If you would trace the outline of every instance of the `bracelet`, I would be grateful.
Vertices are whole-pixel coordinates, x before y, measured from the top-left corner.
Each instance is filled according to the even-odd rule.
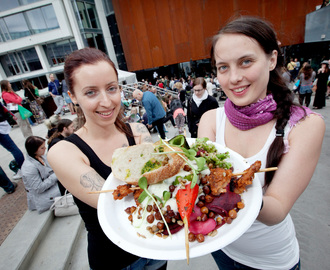
[[[263,201],[262,199],[261,207],[260,208],[260,212],[262,210],[264,202]]]

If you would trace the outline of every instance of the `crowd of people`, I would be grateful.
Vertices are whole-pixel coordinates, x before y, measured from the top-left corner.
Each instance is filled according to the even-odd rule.
[[[134,90],[131,112],[125,116],[122,90],[118,83],[118,74],[114,64],[105,53],[93,48],[86,48],[75,51],[66,58],[64,68],[65,79],[60,83],[52,73],[48,86],[57,108],[51,117],[45,119],[46,115],[38,101],[38,90],[27,80],[23,80],[24,96],[28,101],[34,118],[39,123],[45,122],[48,132],[42,136],[34,136],[27,118],[21,117],[22,98],[14,92],[8,80],[1,81],[2,98],[6,106],[0,105],[0,144],[13,155],[16,171],[22,178],[27,195],[28,209],[41,213],[49,209],[54,197],[63,195],[67,189],[73,196],[86,227],[88,236],[88,257],[90,269],[103,269],[111,267],[110,255],[116,257],[119,269],[166,269],[167,261],[138,257],[123,250],[110,241],[101,228],[97,215],[98,194],[91,196],[87,192],[100,190],[111,171],[112,153],[118,148],[152,141],[149,131],[155,129],[162,139],[166,139],[166,122],[170,121],[179,134],[184,134],[186,125],[192,138],[206,137],[237,152],[251,164],[258,160],[262,160],[262,167],[278,167],[277,171],[262,175],[263,196],[259,214],[255,222],[239,239],[222,249],[211,253],[219,269],[300,269],[299,248],[292,219],[289,213],[291,208],[309,184],[319,158],[325,129],[323,118],[308,108],[314,90],[315,94],[313,108],[318,109],[324,108],[329,85],[329,61],[322,61],[320,69],[314,72],[309,62],[301,64],[297,59],[291,59],[285,68],[275,32],[266,21],[252,17],[242,17],[228,23],[213,39],[212,50],[212,63],[217,71],[217,76],[177,78],[155,77],[156,86],[164,91],[160,92],[146,80]],[[26,157],[9,136],[11,128],[10,117],[17,122],[25,139]],[[9,195],[15,191],[17,183],[10,180],[0,166],[0,185]],[[62,118],[64,99],[72,115],[78,113],[74,121]],[[221,108],[214,94],[221,87],[227,98]],[[300,104],[294,102],[295,95],[288,87],[296,82]],[[141,114],[140,107],[144,108],[145,113]],[[77,109],[72,104],[80,104]]]

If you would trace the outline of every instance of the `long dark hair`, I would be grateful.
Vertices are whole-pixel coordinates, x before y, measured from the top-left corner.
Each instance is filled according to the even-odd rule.
[[[278,53],[276,68],[270,72],[270,76],[267,88],[267,94],[272,94],[277,104],[277,108],[274,112],[274,117],[276,120],[276,137],[268,150],[266,167],[276,167],[279,163],[285,149],[283,139],[284,129],[287,124],[291,114],[290,111],[291,106],[298,105],[293,103],[293,96],[290,90],[286,85],[281,76],[281,69],[283,66],[283,59],[275,32],[269,23],[257,17],[243,16],[230,22],[223,28],[220,31],[213,39],[211,53],[212,64],[215,65],[214,49],[217,42],[221,35],[226,34],[241,34],[251,38],[257,41],[265,53],[270,56],[275,49]],[[265,186],[269,186],[275,173],[273,172],[269,172],[265,174]]]
[[[21,82],[23,83],[23,87],[26,88],[30,89],[30,90],[34,91],[35,87],[36,86],[32,86],[34,85],[28,80],[25,79]]]
[[[64,128],[68,128],[73,122],[69,119],[61,119],[57,125],[56,127],[56,131],[53,134],[48,140],[48,146],[52,141],[52,140],[60,136],[61,133],[63,132]]]
[[[35,159],[35,154],[39,148],[45,141],[46,140],[38,136],[30,136],[26,139],[25,143],[25,147],[28,154],[30,156]]]
[[[106,54],[99,50],[94,48],[83,48],[72,53],[66,58],[64,68],[64,75],[66,83],[70,92],[74,95],[75,78],[74,73],[77,69],[84,65],[92,65],[104,61],[108,63],[114,70],[118,80],[118,73],[116,68],[114,64]],[[115,125],[119,130],[128,135],[132,136],[130,129],[126,125],[123,120],[124,114],[124,110],[122,106],[121,109],[115,121]],[[85,122],[85,118],[82,114],[77,116]],[[79,114],[83,113],[82,110],[78,110]]]
[[[307,80],[312,76],[313,70],[310,64],[308,62],[302,69],[303,75],[304,73],[304,79]]]

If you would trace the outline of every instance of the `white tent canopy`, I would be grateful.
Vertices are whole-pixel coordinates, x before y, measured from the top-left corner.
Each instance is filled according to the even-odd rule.
[[[124,84],[122,83],[128,84],[132,84],[137,82],[136,74],[132,72],[125,71],[117,69],[118,74],[118,78],[119,84]],[[47,96],[48,94],[48,87],[41,89],[39,89],[39,94],[42,96]],[[22,88],[21,90],[16,92],[16,93],[24,99],[25,99],[24,95],[24,91]]]

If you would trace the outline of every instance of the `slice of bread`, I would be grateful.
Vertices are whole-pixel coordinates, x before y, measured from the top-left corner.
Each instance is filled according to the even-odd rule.
[[[112,159],[112,172],[114,177],[129,184],[137,185],[140,178],[143,176],[147,178],[148,184],[155,184],[175,175],[185,166],[185,160],[176,153],[160,154],[152,154],[160,151],[158,147],[162,147],[163,152],[174,151],[165,146],[160,146],[150,143],[144,143],[137,145],[115,149]],[[173,147],[177,151],[181,151],[181,148]]]

